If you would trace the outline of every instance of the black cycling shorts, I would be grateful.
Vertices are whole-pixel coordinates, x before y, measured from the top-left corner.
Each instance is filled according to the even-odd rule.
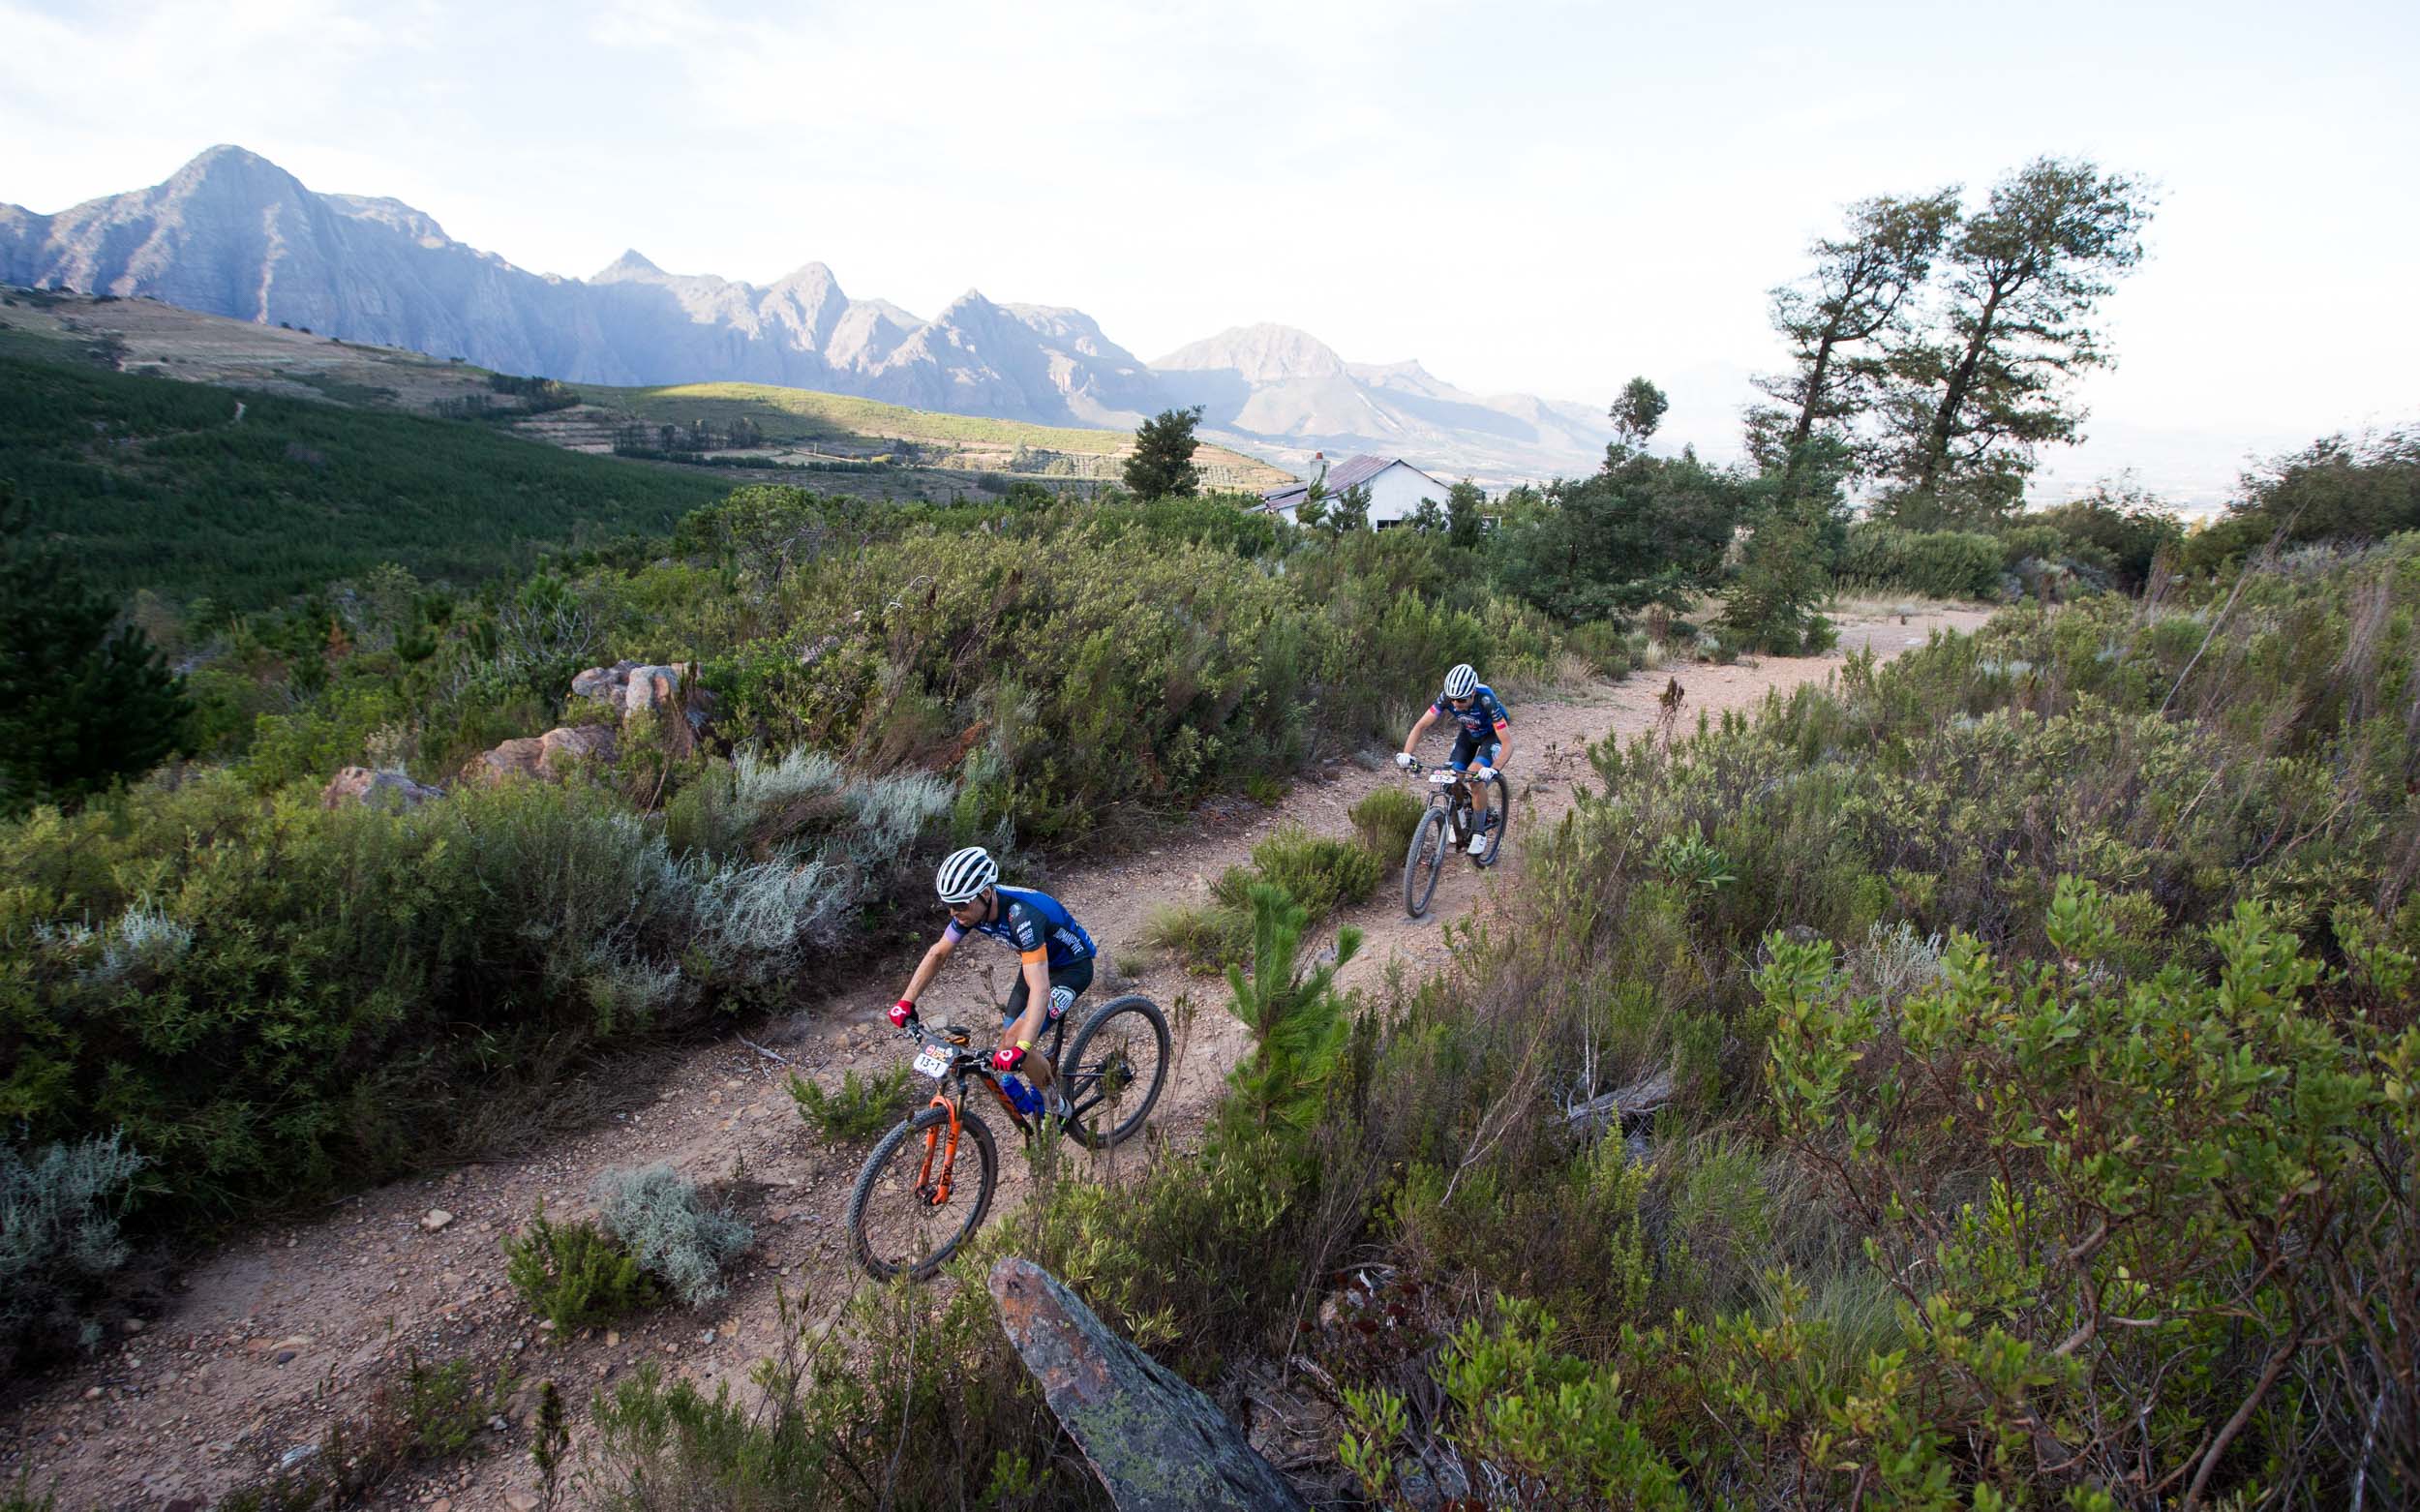
[[[1449,758],[1450,765],[1457,772],[1470,770],[1474,757],[1493,769],[1501,744],[1501,741],[1492,735],[1483,739],[1466,732],[1458,738]]]
[[[1047,978],[1051,988],[1051,1004],[1043,1027],[1046,1029],[1060,1020],[1076,998],[1090,986],[1094,976],[1094,957],[1087,956],[1050,970]],[[1026,976],[1020,966],[1004,1012],[1005,1021],[1013,1021],[1023,1015],[1029,1001],[1029,989]]]

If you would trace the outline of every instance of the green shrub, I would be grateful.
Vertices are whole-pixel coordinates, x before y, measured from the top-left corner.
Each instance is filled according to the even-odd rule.
[[[1627,1399],[1634,1395],[1618,1370],[1558,1349],[1558,1320],[1531,1302],[1498,1296],[1501,1320],[1490,1328],[1471,1318],[1448,1342],[1433,1372],[1452,1413],[1441,1438],[1467,1464],[1486,1463],[1501,1477],[1512,1504],[1570,1504],[1679,1509],[1689,1505],[1680,1475],[1649,1442]],[[1368,1495],[1380,1497],[1403,1480],[1390,1452],[1407,1425],[1402,1397],[1383,1391],[1348,1395],[1347,1409],[1354,1430],[1341,1452]]]
[[[1565,647],[1598,676],[1613,680],[1620,680],[1629,675],[1637,660],[1626,629],[1618,621],[1595,619],[1571,627],[1564,635]]]
[[[57,1504],[55,1489],[39,1493],[33,1490],[31,1466],[21,1470],[15,1480],[0,1497],[0,1512],[55,1512]]]
[[[1345,904],[1362,902],[1376,891],[1383,873],[1382,863],[1368,848],[1356,842],[1316,835],[1299,824],[1288,824],[1274,831],[1254,845],[1252,870],[1230,869],[1212,889],[1219,901],[1232,908],[1250,910],[1250,890],[1256,882],[1278,886],[1305,909],[1311,922],[1316,922]]]
[[[1999,539],[1981,532],[1948,530],[1921,531],[1870,522],[1851,529],[1832,571],[1839,580],[1872,590],[1897,590],[1933,597],[1969,600],[1990,599],[1998,595],[2005,558]]]
[[[2007,1492],[2057,1478],[2106,1484],[2132,1466],[2196,1489],[2301,1458],[2312,1434],[2345,1445],[2375,1434],[2375,1384],[2399,1368],[2376,1294],[2420,1295],[2420,1256],[2404,1237],[2420,1215],[2413,1191],[2362,1154],[2412,1134],[2413,1101],[2401,1068],[2420,1064],[2420,1031],[2395,1035],[2325,1011],[2314,991],[2325,969],[2301,953],[2274,909],[2247,901],[2208,931],[2220,962],[2214,981],[2172,970],[2130,983],[2109,969],[2125,960],[2124,922],[2101,888],[2063,877],[2046,910],[2047,958],[2012,967],[1993,960],[1970,935],[1951,938],[1943,984],[1900,1005],[1895,1039],[1878,1036],[1883,1005],[1843,991],[1827,946],[1771,939],[1758,983],[1774,1022],[1771,1079],[1782,1132],[1832,1177],[1832,1192],[1868,1233],[1882,1274],[1903,1278],[1909,1366],[1941,1432],[1968,1445]],[[2378,1447],[2378,1464],[2420,1471],[2420,1438],[2397,1427]],[[2064,1424],[2054,1470],[2018,1421],[2036,1412]],[[2159,1317],[2153,1329],[2117,1326],[2074,1299],[2124,1296],[2124,1315]],[[1873,1131],[1907,1120],[1926,1126],[1924,1141],[1882,1141]],[[1987,1193],[1947,1173],[1981,1166],[2001,1172]],[[2257,1411],[2290,1370],[2291,1411]],[[2109,1046],[2157,1044],[2158,1053],[2109,1053]]]
[[[461,1454],[473,1445],[492,1418],[503,1413],[513,1391],[514,1376],[509,1365],[487,1373],[467,1355],[434,1366],[423,1365],[415,1350],[408,1361],[400,1406],[414,1458],[445,1460]]]
[[[117,1224],[133,1181],[148,1163],[113,1134],[46,1146],[29,1159],[12,1145],[0,1144],[0,1358],[76,1343],[88,1347],[98,1339],[99,1325],[89,1315],[91,1302],[129,1256]]]
[[[1831,581],[1824,563],[1818,529],[1810,524],[1787,518],[1772,520],[1760,527],[1749,540],[1739,572],[1728,590],[1721,621],[1726,639],[1737,646],[1776,655],[1789,656],[1819,653],[1833,645],[1837,634],[1820,608],[1830,592]]]
[[[1171,957],[1189,970],[1202,974],[1216,974],[1231,961],[1241,959],[1249,942],[1249,918],[1240,911],[1219,901],[1192,904],[1172,902],[1157,905],[1147,913],[1137,935],[1143,944]]]
[[[694,783],[679,828],[632,814],[613,793],[580,783],[464,790],[409,812],[324,809],[299,790],[263,800],[226,771],[141,787],[71,817],[47,810],[0,829],[0,936],[15,941],[0,983],[0,1110],[41,1140],[64,1140],[117,1127],[160,1167],[145,1216],[166,1225],[194,1224],[395,1171],[430,1150],[459,1149],[546,1111],[546,1080],[580,1049],[712,1025],[727,1007],[780,1001],[823,962],[879,944],[892,901],[921,892],[946,818],[941,786],[923,776],[809,782],[816,773],[743,765]]]
[[[639,1168],[608,1170],[599,1177],[594,1188],[603,1229],[655,1278],[668,1285],[683,1305],[696,1306],[725,1294],[721,1270],[752,1242],[752,1227],[734,1216],[702,1208],[697,1189],[663,1163]]]
[[[1387,786],[1373,790],[1347,811],[1362,845],[1383,864],[1407,853],[1412,833],[1426,809],[1420,800],[1401,787]]]
[[[841,1086],[829,1094],[818,1084],[792,1074],[785,1083],[802,1121],[832,1142],[857,1142],[872,1138],[895,1125],[909,1108],[911,1070],[903,1066],[862,1079],[855,1070],[845,1071]]]
[[[537,1314],[553,1322],[558,1333],[610,1321],[629,1312],[657,1305],[662,1291],[635,1255],[592,1223],[557,1224],[546,1217],[542,1199],[528,1226],[500,1242],[507,1259],[507,1280]]]

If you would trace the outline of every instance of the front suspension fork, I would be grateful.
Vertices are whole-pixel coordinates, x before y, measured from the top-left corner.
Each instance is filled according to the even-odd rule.
[[[933,1180],[936,1146],[941,1144],[942,1127],[937,1125],[926,1128],[924,1155],[916,1188],[918,1194],[925,1198],[930,1206],[938,1207],[948,1203],[961,1130],[960,1112],[956,1101],[944,1094],[936,1093],[929,1105],[943,1106],[947,1111],[947,1144],[942,1149],[938,1183]]]

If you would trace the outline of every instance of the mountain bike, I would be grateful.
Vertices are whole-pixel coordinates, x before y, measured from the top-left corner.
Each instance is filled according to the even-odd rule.
[[[1160,1009],[1146,997],[1132,994],[1109,1001],[1085,1018],[1063,1058],[1058,1052],[1068,1022],[1054,1024],[1045,1047],[1070,1104],[1070,1112],[1027,1114],[1012,1100],[986,1052],[971,1048],[973,1033],[961,1025],[911,1026],[898,1031],[919,1045],[913,1068],[938,1083],[930,1102],[886,1134],[864,1163],[850,1195],[845,1223],[857,1260],[877,1281],[906,1273],[921,1281],[931,1276],[983,1222],[999,1181],[998,1155],[992,1130],[970,1103],[969,1086],[981,1085],[1029,1143],[1051,1119],[1086,1149],[1108,1149],[1140,1129],[1166,1081],[1171,1052],[1170,1030]],[[970,1144],[973,1160],[960,1164]]]
[[[1428,771],[1416,761],[1409,770],[1416,777],[1424,772],[1432,791],[1430,804],[1415,827],[1406,858],[1404,875],[1404,901],[1408,916],[1418,918],[1426,912],[1451,848],[1467,839],[1476,821],[1469,788],[1464,773],[1448,768]],[[1490,794],[1489,808],[1494,822],[1482,849],[1472,857],[1480,867],[1491,866],[1500,854],[1510,822],[1509,791],[1501,771],[1493,771],[1489,779]]]

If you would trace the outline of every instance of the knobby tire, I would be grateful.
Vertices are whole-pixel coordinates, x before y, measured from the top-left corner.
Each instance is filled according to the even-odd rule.
[[[1404,903],[1408,916],[1419,919],[1427,910],[1445,863],[1447,820],[1444,808],[1432,803],[1426,810],[1415,830],[1407,853],[1404,874]]]
[[[1057,1070],[1068,1081],[1074,1117],[1064,1122],[1069,1134],[1087,1149],[1106,1149],[1128,1138],[1140,1128],[1165,1085],[1171,1057],[1170,1030],[1160,1009],[1146,997],[1131,995],[1107,1002],[1084,1022]],[[1116,1067],[1091,1064],[1096,1040],[1101,1040],[1115,1019],[1121,1029],[1147,1028],[1154,1060],[1148,1070],[1133,1064],[1124,1048],[1114,1052],[1130,1079],[1117,1092],[1113,1111],[1124,1113],[1105,1133],[1091,1127],[1091,1117],[1105,1105],[1098,1077]]]
[[[934,1209],[917,1210],[924,1201],[913,1189],[925,1156],[925,1131],[936,1128],[941,1149],[948,1141],[947,1111],[941,1106],[926,1106],[889,1132],[870,1154],[851,1192],[845,1221],[853,1250],[861,1266],[878,1281],[906,1273],[921,1281],[932,1276],[982,1224],[998,1184],[998,1160],[993,1134],[972,1107],[960,1106],[961,1135],[946,1212],[964,1216],[943,1243],[926,1250],[914,1243],[894,1247],[905,1252],[894,1259],[876,1254],[876,1239],[868,1230],[868,1207],[873,1204],[875,1225],[919,1224]]]

